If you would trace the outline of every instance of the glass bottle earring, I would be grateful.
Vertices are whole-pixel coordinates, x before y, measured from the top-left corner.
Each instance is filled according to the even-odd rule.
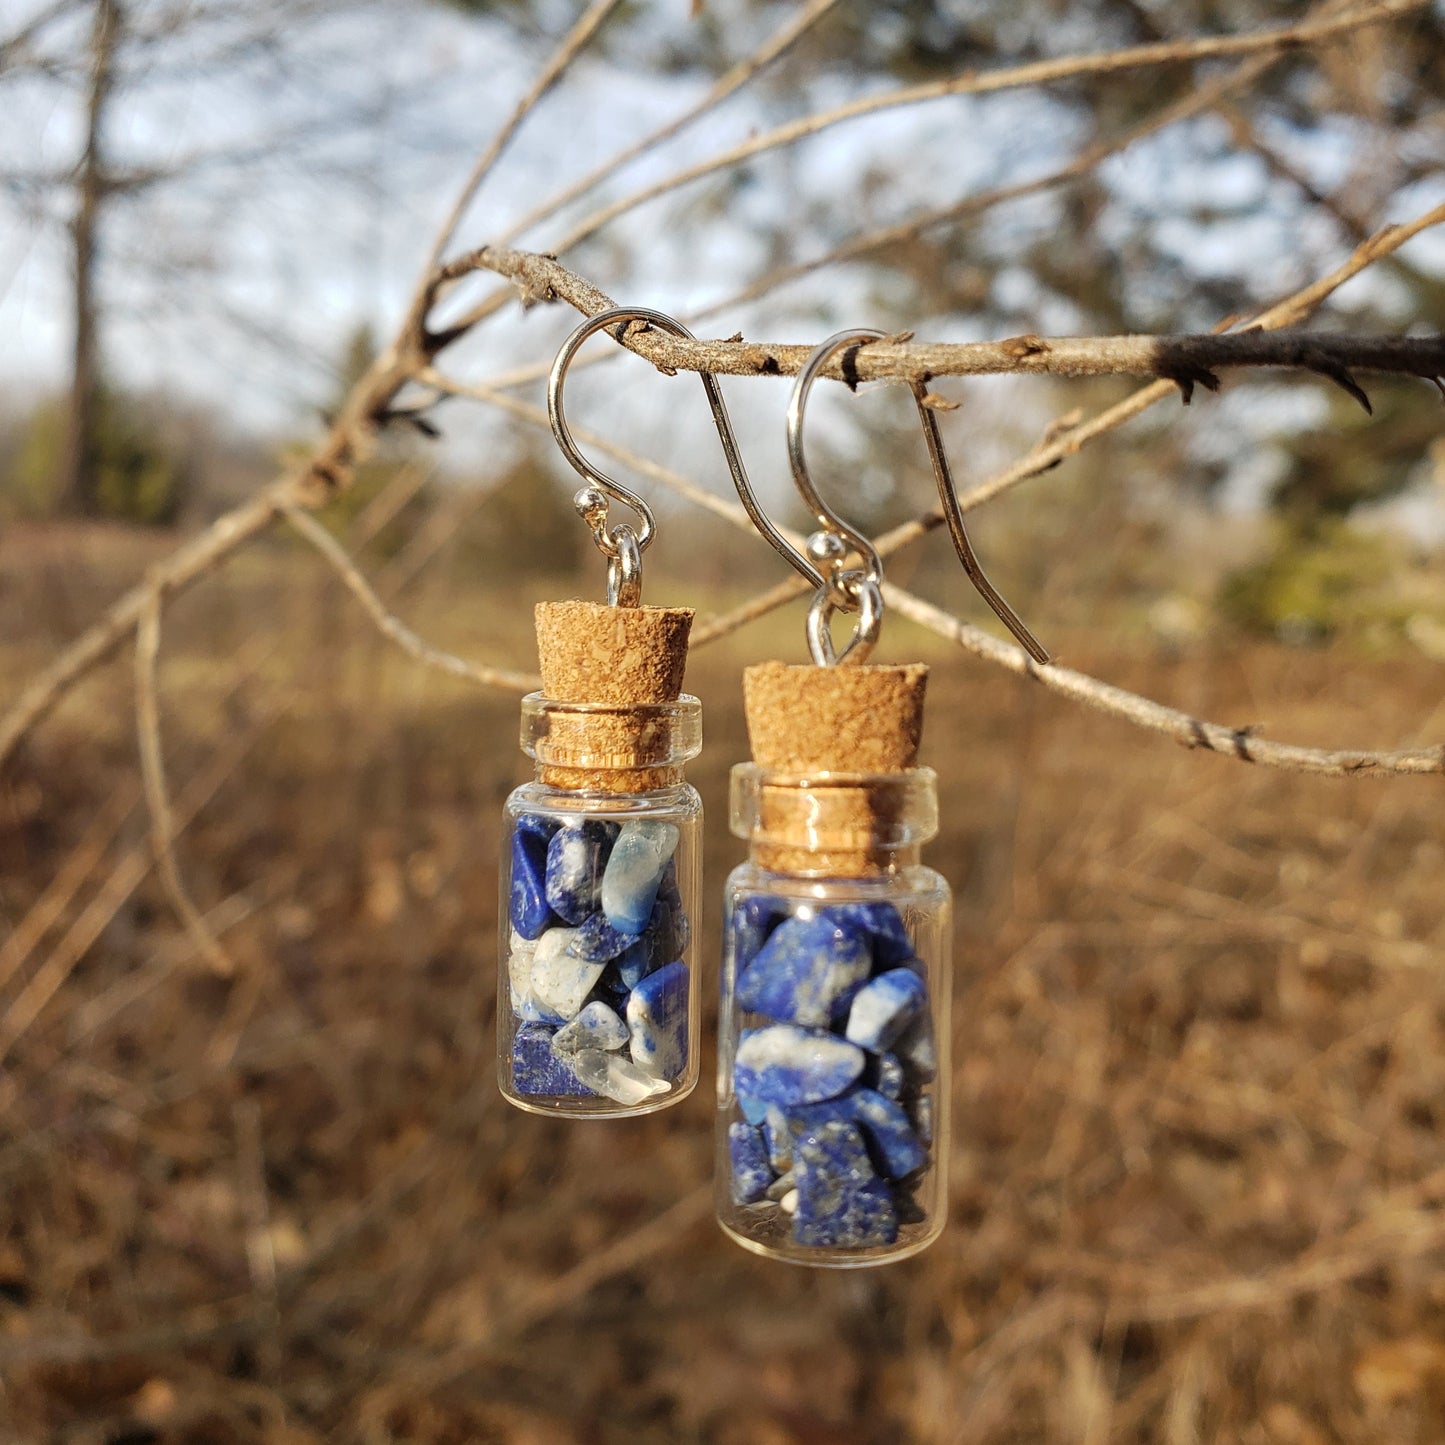
[[[749,859],[732,873],[726,887],[718,1075],[717,1212],[724,1231],[753,1252],[808,1265],[851,1267],[899,1260],[926,1248],[943,1230],[947,1208],[951,892],[945,879],[921,863],[920,849],[937,831],[936,775],[916,764],[927,676],[925,666],[863,666],[882,626],[882,566],[871,543],[829,509],[810,480],[801,448],[804,405],[813,380],[837,349],[882,337],[878,331],[854,331],[832,337],[815,351],[798,378],[789,408],[789,449],[794,479],[821,528],[801,555],[745,494],[744,504],[769,541],[818,588],[808,619],[812,667],[765,663],[745,672],[745,704],[754,760],[732,770],[732,829],[749,842]],[[940,487],[951,486],[934,419],[914,390]],[[858,614],[853,639],[836,655],[829,626],[836,609]]]
[[[655,519],[644,501],[592,466],[573,443],[563,409],[564,375],[578,349],[596,331],[641,320],[683,337],[691,334],[663,313],[620,307],[582,323],[559,351],[549,383],[549,412],[558,445],[588,485],[577,493],[576,506],[608,561],[608,605],[577,601],[538,604],[536,620],[543,689],[523,699],[521,742],[536,767],[535,777],[515,790],[505,804],[498,990],[498,1073],[502,1095],[525,1111],[577,1117],[612,1117],[650,1112],[686,1097],[698,1079],[698,993],[695,987],[702,805],[683,768],[701,750],[701,704],[682,692],[692,611],[641,605],[641,557],[655,535]],[[715,381],[703,378],[729,459],[737,452]],[[634,509],[640,524],[608,526],[609,497]]]

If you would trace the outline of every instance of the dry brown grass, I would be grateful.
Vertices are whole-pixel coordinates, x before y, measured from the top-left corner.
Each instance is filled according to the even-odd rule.
[[[491,1079],[497,805],[522,774],[512,699],[474,695],[384,653],[331,581],[297,552],[257,551],[177,610],[162,655],[167,743],[188,884],[238,967],[225,979],[197,959],[148,872],[124,666],[89,684],[0,782],[0,1227],[0,1438],[21,1442],[296,1445],[303,1441],[708,1442],[714,1445],[826,1445],[830,1442],[1229,1442],[1264,1445],[1445,1440],[1445,813],[1437,780],[1337,782],[1270,774],[1148,740],[936,651],[928,749],[942,776],[946,824],[930,859],[954,880],[958,897],[952,1224],[921,1260],[848,1276],[754,1260],[710,1224],[710,1088],[676,1109],[632,1123],[565,1125],[507,1110]],[[1442,731],[1440,666],[1224,643],[1177,657],[1050,630],[1066,661],[1202,713],[1310,742],[1403,742]],[[0,663],[5,695],[143,559],[145,543],[93,538],[88,556],[41,536],[7,546]],[[749,634],[697,658],[689,681],[707,704],[708,750],[693,776],[708,802],[709,936],[716,944],[718,886],[739,852],[726,830],[724,772],[744,752],[736,667],[801,629]],[[441,645],[527,665],[525,609],[454,589],[403,608]]]

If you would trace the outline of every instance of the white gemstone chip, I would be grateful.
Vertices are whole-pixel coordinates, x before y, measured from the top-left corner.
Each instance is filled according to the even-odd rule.
[[[635,1105],[668,1090],[669,1084],[644,1072],[622,1055],[596,1050],[583,1050],[570,1058],[572,1069],[579,1081],[596,1093],[625,1105]]]
[[[575,1017],[603,972],[605,964],[588,962],[571,956],[567,950],[577,933],[576,929],[554,928],[543,934],[536,947],[532,962],[530,983],[532,992],[541,1003],[565,1020]]]

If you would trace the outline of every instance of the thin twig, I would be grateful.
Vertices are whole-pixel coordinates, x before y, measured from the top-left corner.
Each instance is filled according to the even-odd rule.
[[[1287,770],[1337,776],[1445,773],[1445,744],[1397,751],[1325,750],[1265,741],[1251,727],[1230,727],[1205,721],[1057,664],[1039,668],[1025,653],[892,584],[884,584],[884,597],[888,607],[979,657],[1015,673],[1028,675],[1047,689],[1147,731],[1170,737],[1188,748],[1200,748],[1244,761]]]
[[[532,85],[478,159],[432,244],[422,271],[423,285],[430,276],[483,183],[505,151],[525,119],[538,103],[556,84],[592,38],[602,23],[617,7],[619,0],[594,0],[558,45]]]
[[[596,188],[602,182],[641,156],[649,154],[716,108],[787,51],[804,34],[838,4],[840,0],[811,0],[785,22],[779,30],[726,72],[694,106],[615,155],[511,224],[499,238],[499,244],[508,245],[523,233]]]
[[[437,648],[426,642],[389,611],[356,567],[342,546],[310,513],[293,506],[282,508],[287,521],[328,561],[351,593],[361,604],[381,632],[416,661],[452,676],[493,688],[524,692],[540,687],[540,677],[469,662]]]
[[[1034,179],[992,187],[894,224],[859,233],[817,257],[775,269],[729,296],[685,316],[690,324],[755,301],[790,283],[827,268],[897,247],[931,232],[982,214],[998,206],[1048,191],[1092,173],[1103,162],[1125,151],[1139,141],[1216,107],[1231,92],[1253,83],[1281,60],[1283,51],[1250,58],[1226,74],[1197,87],[1149,117],[1108,140],[1095,141],[1083,147],[1071,161]]]
[[[235,973],[234,962],[206,923],[185,886],[174,849],[176,827],[166,783],[160,727],[157,669],[161,629],[162,601],[158,594],[151,598],[137,626],[134,675],[137,734],[143,787],[150,819],[150,833],[158,875],[175,911],[200,954],[218,976],[229,977]]]

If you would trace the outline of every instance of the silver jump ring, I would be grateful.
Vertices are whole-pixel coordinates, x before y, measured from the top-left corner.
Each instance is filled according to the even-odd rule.
[[[642,581],[642,566],[641,549],[637,535],[629,525],[621,524],[613,531],[610,538],[617,551],[608,557],[608,605],[618,607],[637,607],[641,604]]]
[[[856,599],[858,614],[852,637],[841,653],[835,649],[830,628],[832,617],[840,609],[829,591],[820,589],[815,595],[807,617],[807,633],[810,652],[814,665],[828,667],[865,662],[875,647],[880,633],[884,606],[880,585],[864,573],[848,572],[848,590]]]

